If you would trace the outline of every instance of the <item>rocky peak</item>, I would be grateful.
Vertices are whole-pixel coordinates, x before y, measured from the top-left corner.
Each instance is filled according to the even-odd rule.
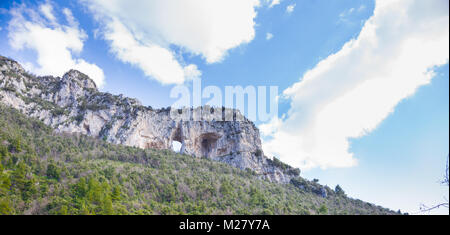
[[[25,71],[21,65],[16,61],[0,55],[0,71],[8,71],[12,72],[21,73],[25,72]]]
[[[77,70],[71,69],[63,75],[62,80],[63,81],[74,81],[79,82],[79,83],[83,88],[90,89],[97,91],[97,87],[95,83],[90,77],[83,73]]]

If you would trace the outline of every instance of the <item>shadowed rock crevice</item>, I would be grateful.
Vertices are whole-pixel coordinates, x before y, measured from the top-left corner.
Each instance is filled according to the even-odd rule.
[[[207,158],[216,157],[217,155],[217,140],[220,139],[221,136],[219,134],[215,133],[204,133],[206,134],[202,134],[199,138],[201,145],[201,149],[200,151],[202,155],[203,156]]]

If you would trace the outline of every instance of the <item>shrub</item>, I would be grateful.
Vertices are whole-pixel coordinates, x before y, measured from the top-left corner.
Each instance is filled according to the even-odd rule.
[[[84,113],[79,113],[78,115],[74,117],[74,120],[78,123],[76,124],[80,124],[84,119]]]
[[[336,185],[335,190],[336,194],[340,196],[345,196],[345,192],[344,191],[341,187],[340,185]]]
[[[53,116],[60,116],[64,114],[65,112],[65,110],[64,109],[60,107],[57,107],[53,109],[52,108],[51,112]]]
[[[11,143],[9,147],[9,152],[20,152],[22,151],[21,144],[21,138],[19,137],[15,137],[17,138],[12,139]]]
[[[46,173],[47,177],[51,179],[55,179],[59,181],[60,177],[60,170],[52,163],[50,163],[47,167],[47,169]]]
[[[322,204],[318,211],[318,213],[323,215],[328,214],[328,209],[326,205],[324,204]]]
[[[297,177],[298,175],[299,177],[301,172],[299,168],[290,168],[287,172],[287,174],[292,175]]]

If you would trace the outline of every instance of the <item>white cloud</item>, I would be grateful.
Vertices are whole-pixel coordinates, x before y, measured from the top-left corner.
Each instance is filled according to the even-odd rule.
[[[357,11],[360,12],[364,11],[366,8],[366,6],[365,5],[361,5],[358,9]]]
[[[296,4],[294,3],[295,4],[291,4],[286,7],[286,12],[290,14],[291,13],[294,11]]]
[[[266,1],[269,1],[270,5],[269,3],[269,8],[271,8],[275,6],[280,4],[280,0],[271,0],[273,1],[268,0]]]
[[[346,23],[350,24],[354,23],[354,21],[350,19],[362,12],[366,9],[366,6],[364,5],[359,5],[361,6],[356,9],[357,8],[351,8],[340,13],[338,23]]]
[[[290,164],[305,169],[316,167],[348,167],[356,165],[357,161],[349,150],[349,139],[362,137],[373,130],[391,113],[400,101],[414,94],[418,87],[428,84],[434,75],[433,67],[448,63],[449,53],[449,28],[448,1],[434,1],[386,0],[377,2],[374,14],[365,24],[358,37],[346,43],[341,50],[318,63],[314,68],[306,72],[301,79],[283,92],[284,97],[290,101],[291,107],[286,117],[261,126],[262,133],[267,135],[263,145],[265,152],[270,155],[275,155]]]
[[[53,13],[53,6],[49,3],[44,3],[46,4],[41,4],[39,7],[39,9],[44,16],[51,22],[54,23],[56,20],[56,18]]]
[[[189,65],[185,67],[181,66],[175,57],[174,53],[168,49],[162,47],[155,44],[142,44],[136,40],[132,33],[120,22],[117,19],[112,22],[108,23],[107,29],[104,34],[106,40],[110,41],[111,45],[111,50],[120,60],[137,66],[142,69],[146,76],[152,77],[163,84],[181,84],[187,79],[189,79],[188,75],[197,75],[201,74],[195,65]]]
[[[69,25],[73,27],[78,27],[79,24],[78,23],[74,17],[72,13],[69,8],[64,8],[63,11],[64,16],[65,14],[65,18]]]
[[[78,24],[73,17],[71,11],[65,8],[63,12],[69,25],[59,24],[53,12],[53,6],[48,2],[39,6],[39,11],[28,8],[24,5],[11,9],[10,12],[12,18],[9,22],[8,29],[9,44],[16,50],[30,49],[37,53],[37,61],[38,67],[29,62],[24,62],[26,68],[39,75],[48,75],[61,76],[71,69],[76,69],[88,75],[96,82],[97,86],[102,86],[104,82],[104,75],[102,70],[96,64],[91,64],[80,58],[74,58],[74,55],[78,55],[82,51],[84,42],[87,36],[82,29],[78,28]]]
[[[206,1],[196,0],[167,0],[163,1],[155,0],[142,1],[118,0],[97,0],[91,1],[81,0],[91,10],[94,16],[103,26],[102,32],[111,45],[111,51],[121,60],[139,67],[148,76],[164,84],[179,84],[188,79],[185,68],[189,67],[191,71],[194,65],[186,65],[177,51],[187,52],[193,55],[200,55],[209,63],[214,63],[222,61],[229,50],[252,41],[255,35],[255,25],[256,9],[259,5],[259,0],[210,0]]]
[[[351,8],[347,10],[340,13],[339,17],[342,18],[346,17],[346,16],[350,15],[354,12],[355,8]]]
[[[271,33],[267,33],[266,36],[266,40],[271,40],[273,38],[273,34]]]

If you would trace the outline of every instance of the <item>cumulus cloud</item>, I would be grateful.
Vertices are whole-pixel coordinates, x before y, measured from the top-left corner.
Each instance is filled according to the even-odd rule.
[[[449,26],[448,1],[432,0],[428,1],[394,0],[377,1],[373,16],[364,25],[358,37],[346,43],[341,50],[318,63],[315,67],[305,73],[299,81],[284,91],[283,95],[290,103],[291,107],[286,116],[261,126],[261,131],[266,137],[263,146],[266,154],[278,156],[289,164],[306,169],[314,167],[328,168],[333,167],[349,167],[357,164],[357,160],[349,150],[349,139],[361,137],[374,130],[394,109],[400,101],[414,94],[419,87],[429,83],[434,75],[433,68],[448,63],[449,53]]]
[[[267,33],[266,36],[266,40],[271,40],[273,38],[273,34],[271,33]]]
[[[118,20],[115,20],[107,24],[107,28],[104,34],[106,40],[110,41],[111,50],[120,60],[137,66],[142,69],[146,76],[152,77],[163,84],[181,84],[191,75],[199,75],[200,73],[195,65],[190,65],[183,67],[177,60],[173,52],[168,49],[162,47],[155,44],[143,44],[136,40],[133,34]]]
[[[229,50],[252,41],[255,35],[255,25],[256,9],[259,5],[259,0],[210,0],[206,1],[196,0],[166,0],[162,1],[156,0],[141,1],[135,0],[95,0],[91,1],[81,0],[88,7],[95,17],[103,26],[101,32],[106,40],[110,41],[111,51],[120,60],[135,65],[143,71],[148,76],[164,84],[179,84],[189,79],[189,74],[200,74],[200,71],[191,72],[196,69],[195,65],[186,65],[180,55],[179,51],[201,56],[209,63],[214,63],[222,61]]]
[[[76,57],[83,50],[84,41],[88,38],[84,31],[78,27],[78,23],[73,17],[70,9],[64,9],[63,12],[67,24],[58,23],[58,20],[54,13],[53,7],[48,1],[35,9],[28,8],[24,5],[13,8],[9,11],[12,17],[8,25],[8,30],[9,44],[16,50],[30,49],[36,52],[37,56],[37,66],[29,62],[24,62],[26,68],[39,75],[48,75],[61,76],[70,69],[76,69],[88,75],[96,82],[97,86],[102,86],[104,82],[104,74],[101,68],[94,64],[89,63],[82,59]]]

